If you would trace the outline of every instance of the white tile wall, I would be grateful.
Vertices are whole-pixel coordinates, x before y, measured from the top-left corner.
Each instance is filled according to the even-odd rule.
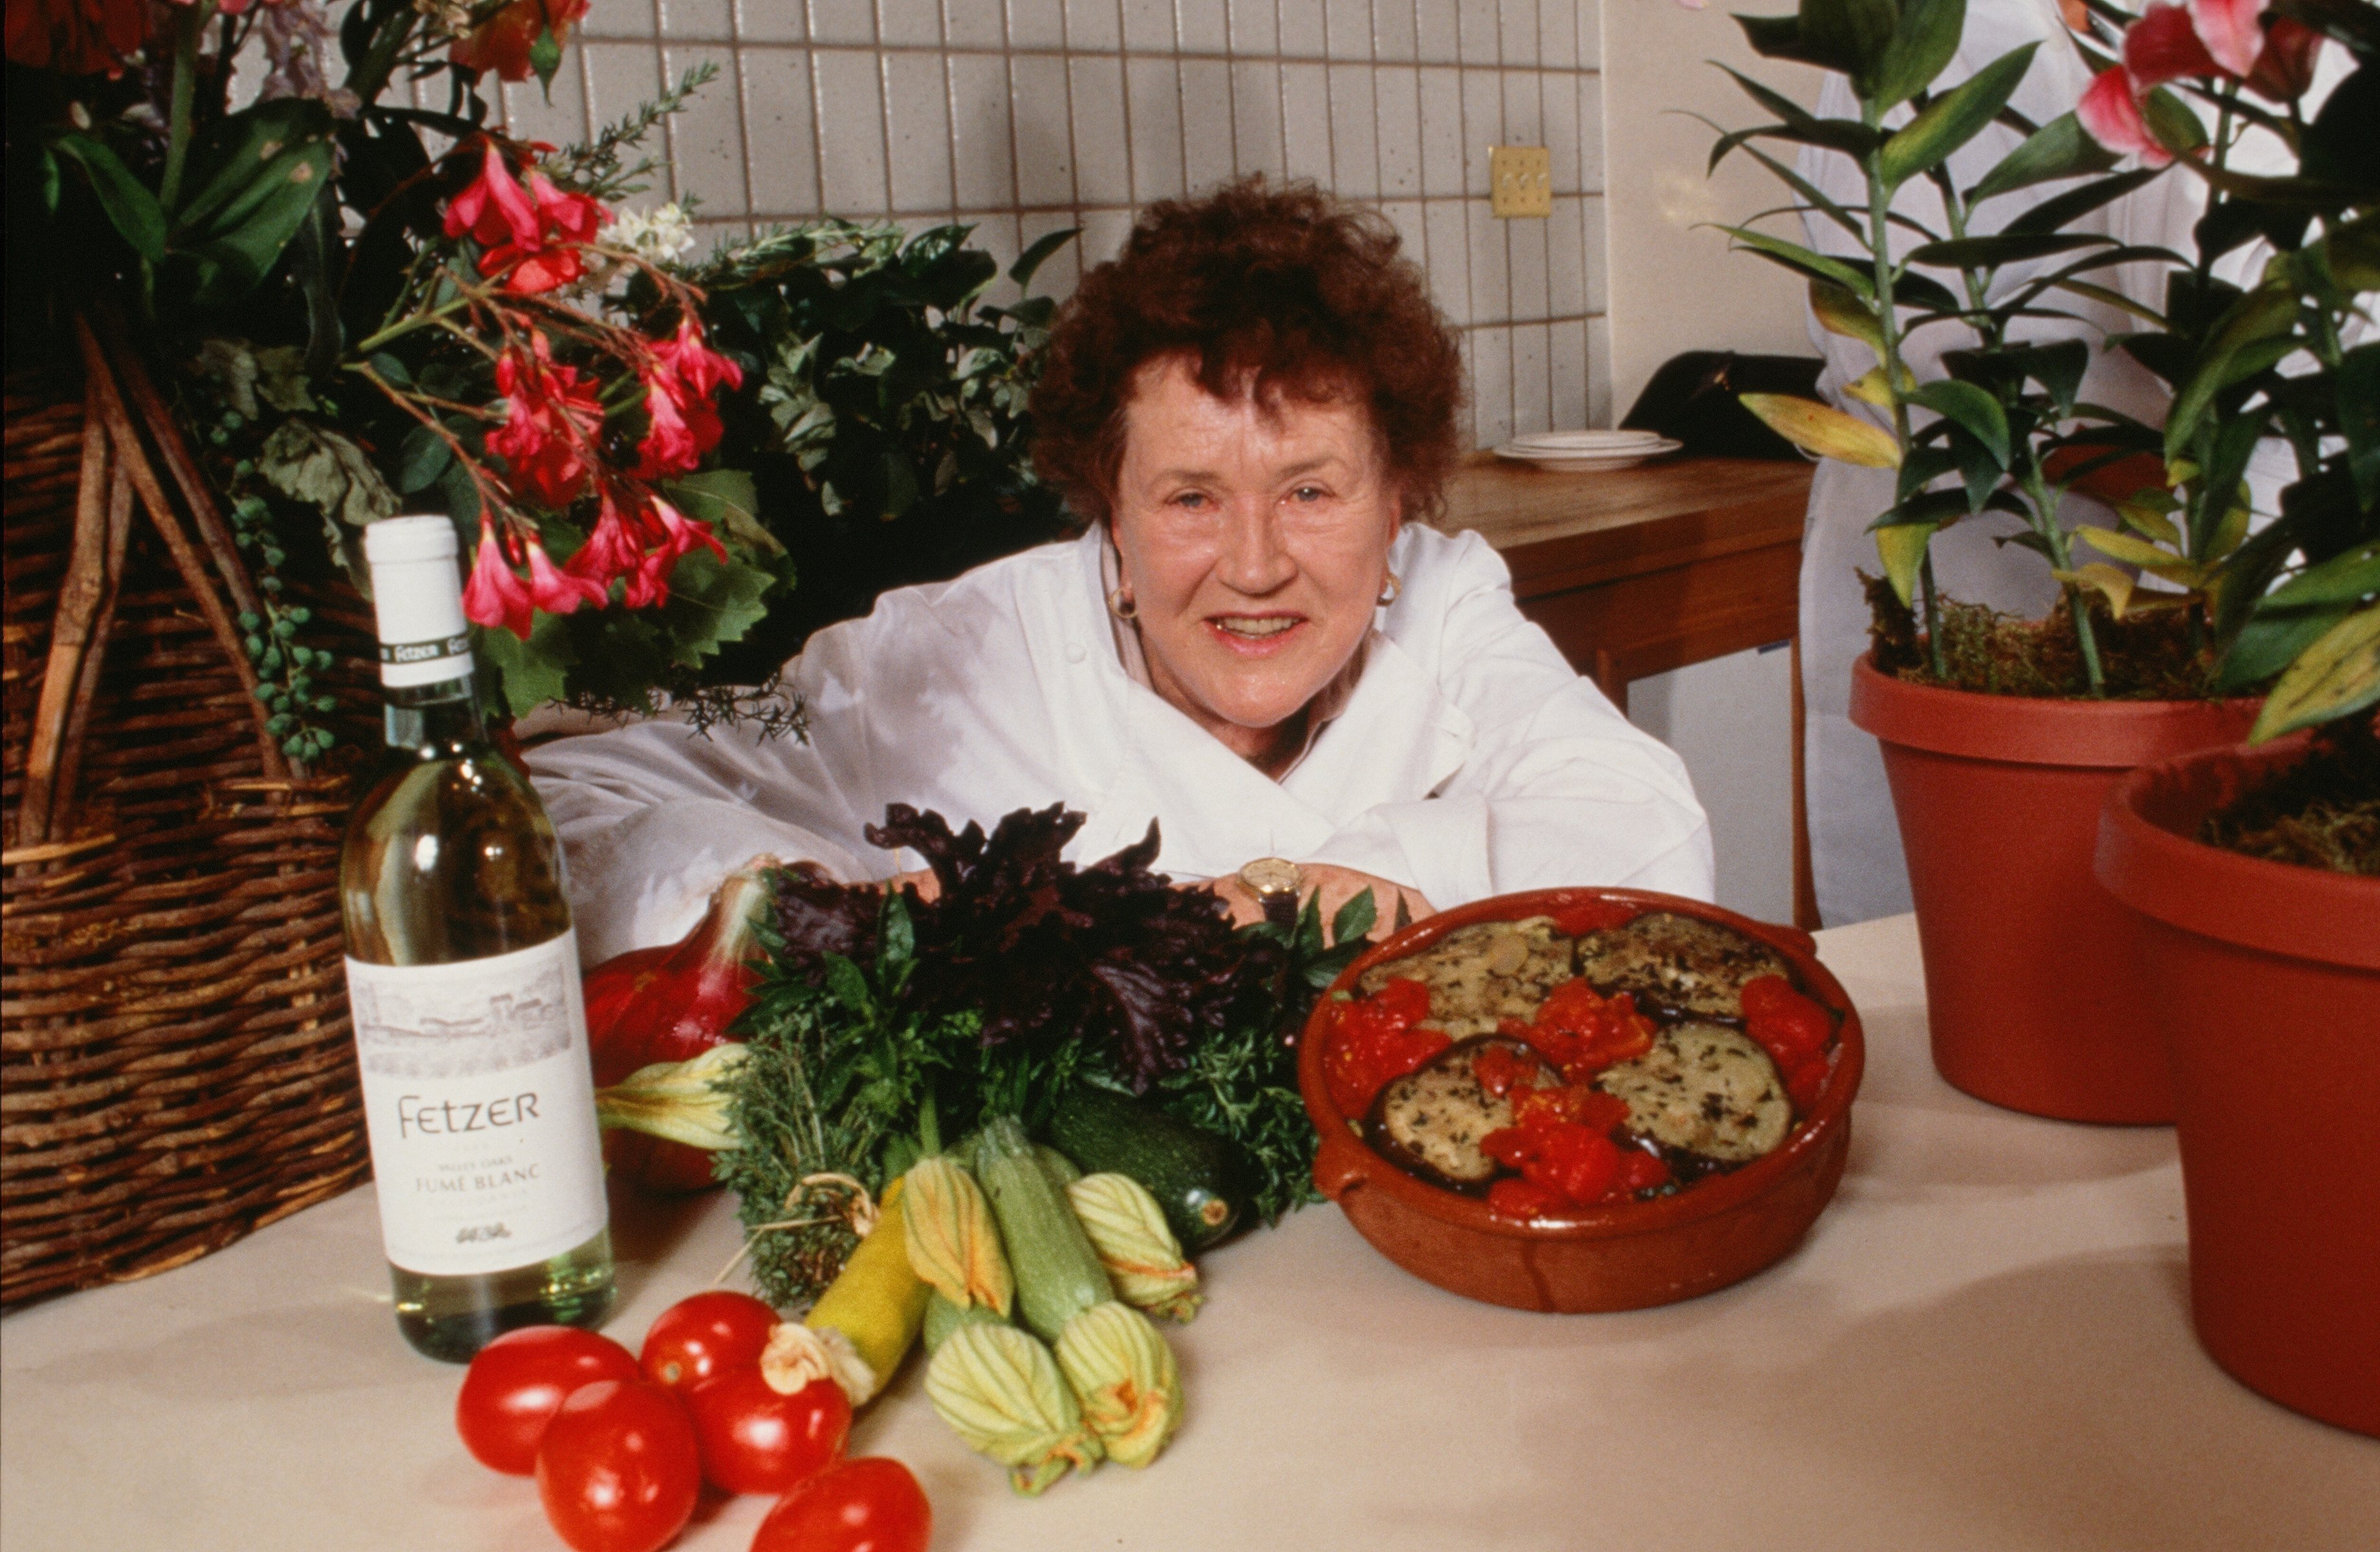
[[[597,0],[550,101],[533,86],[504,93],[515,131],[557,141],[577,139],[653,94],[662,78],[710,59],[722,76],[668,131],[669,178],[647,199],[697,198],[703,229],[724,236],[820,214],[973,223],[978,242],[1003,261],[1050,230],[1082,226],[1082,242],[1046,263],[1035,289],[1063,297],[1087,263],[1111,257],[1142,207],[1249,171],[1312,177],[1348,200],[1378,204],[1427,274],[1433,297],[1460,332],[1472,381],[1474,439],[1486,446],[1517,430],[1608,423],[1599,0]],[[1497,221],[1488,211],[1488,149],[1498,142],[1549,146],[1557,195],[1550,221]]]

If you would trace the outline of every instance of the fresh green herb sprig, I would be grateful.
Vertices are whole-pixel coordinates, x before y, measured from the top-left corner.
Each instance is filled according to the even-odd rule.
[[[903,895],[888,891],[882,908],[880,954],[869,968],[831,953],[821,984],[783,973],[774,962],[785,944],[769,927],[758,930],[772,959],[741,1023],[751,1054],[728,1085],[730,1119],[743,1145],[722,1155],[718,1176],[737,1194],[759,1288],[780,1308],[800,1304],[821,1292],[857,1242],[844,1207],[850,1190],[822,1177],[843,1176],[875,1194],[923,1147],[939,1148],[936,1095],[942,1074],[979,1064],[981,1018],[971,1011],[931,1015],[904,1004],[902,994],[917,964],[913,926]]]
[[[1365,949],[1377,918],[1377,903],[1367,888],[1345,902],[1332,918],[1326,940],[1317,890],[1289,928],[1266,921],[1241,929],[1242,939],[1277,944],[1284,953],[1274,1013],[1269,1024],[1241,1026],[1198,1047],[1185,1068],[1160,1080],[1150,1097],[1175,1118],[1236,1142],[1255,1167],[1253,1203],[1269,1224],[1299,1206],[1321,1200],[1311,1177],[1318,1139],[1303,1101],[1298,1081],[1299,1037],[1318,998]],[[1397,928],[1411,921],[1401,898]]]

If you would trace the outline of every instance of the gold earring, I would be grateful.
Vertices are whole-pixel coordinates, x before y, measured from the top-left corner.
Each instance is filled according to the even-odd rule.
[[[1136,601],[1128,591],[1125,586],[1121,585],[1106,596],[1106,607],[1112,616],[1118,620],[1129,623],[1136,618],[1137,610]]]
[[[1386,575],[1386,583],[1383,592],[1376,600],[1378,607],[1387,607],[1394,603],[1401,595],[1401,581],[1393,571],[1388,571]]]

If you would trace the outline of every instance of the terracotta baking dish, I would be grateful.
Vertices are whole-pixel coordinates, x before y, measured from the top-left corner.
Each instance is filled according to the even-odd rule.
[[[1484,1201],[1425,1183],[1369,1149],[1332,1101],[1321,1068],[1326,1030],[1319,1003],[1301,1046],[1300,1080],[1305,1105],[1319,1134],[1315,1181],[1368,1242],[1393,1262],[1439,1287],[1481,1301],[1535,1311],[1581,1313],[1644,1308],[1689,1299],[1738,1282],[1778,1262],[1794,1248],[1838,1188],[1850,1140],[1850,1108],[1864,1072],[1864,1038],[1857,1014],[1840,984],[1817,961],[1812,938],[1797,929],[1757,922],[1708,904],[1655,892],[1570,888],[1494,897],[1432,915],[1369,950],[1335,980],[1330,992],[1350,989],[1373,964],[1411,955],[1464,925],[1550,914],[1590,900],[1677,913],[1729,926],[1774,947],[1791,962],[1805,992],[1842,1015],[1832,1068],[1813,1111],[1779,1149],[1733,1172],[1705,1180],[1673,1196],[1521,1223],[1491,1216]]]

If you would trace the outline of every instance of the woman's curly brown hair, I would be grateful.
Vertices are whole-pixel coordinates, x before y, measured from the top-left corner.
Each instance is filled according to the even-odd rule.
[[[1135,375],[1147,361],[1178,353],[1196,358],[1199,384],[1221,399],[1253,394],[1261,404],[1284,394],[1320,401],[1350,394],[1367,403],[1408,518],[1433,515],[1461,445],[1455,417],[1464,396],[1457,338],[1429,299],[1420,270],[1401,257],[1397,233],[1378,213],[1342,205],[1307,182],[1273,188],[1257,174],[1196,199],[1159,201],[1139,218],[1120,257],[1092,269],[1056,318],[1032,402],[1036,468],[1082,519],[1107,519],[1123,455],[1124,416]]]

